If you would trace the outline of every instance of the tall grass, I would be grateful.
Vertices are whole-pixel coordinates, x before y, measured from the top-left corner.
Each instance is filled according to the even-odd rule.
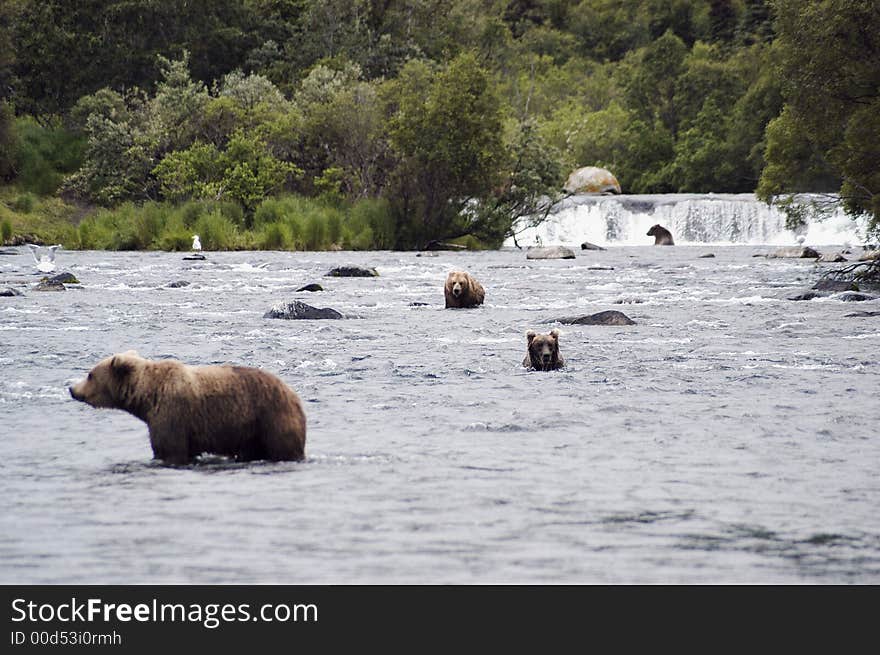
[[[243,215],[239,207],[232,203],[191,201],[178,205],[168,203],[148,202],[141,204],[126,202],[112,209],[101,209],[81,221],[78,226],[67,224],[68,236],[64,247],[105,250],[145,250],[188,251],[191,247],[193,234],[198,234],[204,250],[266,249],[271,250],[392,249],[395,244],[394,222],[386,200],[366,199],[350,205],[333,204],[322,200],[289,195],[265,200],[255,211],[252,229],[245,229]],[[34,212],[40,212],[50,201],[65,205],[58,199],[42,199],[20,194],[7,202],[7,207],[16,204]]]

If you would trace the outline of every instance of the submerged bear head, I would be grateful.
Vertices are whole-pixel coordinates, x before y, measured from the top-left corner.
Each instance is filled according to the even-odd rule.
[[[89,372],[86,378],[69,387],[69,392],[74,399],[80,401],[97,408],[119,408],[126,386],[126,382],[140,362],[144,361],[134,350],[104,358]]]
[[[542,371],[554,370],[565,366],[559,351],[559,330],[553,329],[548,335],[540,334],[531,331],[527,332],[528,353],[522,365]]]

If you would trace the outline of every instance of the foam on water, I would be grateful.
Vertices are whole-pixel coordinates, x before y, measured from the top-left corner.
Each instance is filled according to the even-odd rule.
[[[516,239],[510,238],[505,242],[505,246],[555,245],[559,244],[578,247],[585,241],[602,246],[637,245],[653,244],[653,238],[646,234],[652,225],[659,223],[671,231],[677,245],[726,245],[737,244],[785,246],[795,244],[799,235],[785,228],[785,215],[777,209],[757,200],[753,194],[677,194],[602,196],[583,194],[567,198],[540,226],[519,230]],[[864,234],[865,220],[854,220],[839,208],[826,220],[810,222],[803,233],[805,245],[822,246],[860,243]],[[525,218],[520,224],[528,224]]]

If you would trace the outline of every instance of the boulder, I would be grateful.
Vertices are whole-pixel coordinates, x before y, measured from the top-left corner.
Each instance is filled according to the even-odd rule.
[[[608,310],[589,315],[579,316],[563,317],[544,322],[547,323],[556,323],[576,325],[597,325],[614,326],[633,325],[637,323],[621,312],[614,310]]]
[[[68,284],[80,284],[80,282],[73,274],[68,272],[64,272],[56,275],[49,278],[45,277],[41,279],[41,282]]]
[[[7,297],[22,296],[23,294],[17,290],[10,287],[6,287],[8,288],[0,289],[0,297]]]
[[[715,254],[713,253],[705,253],[707,254],[700,255],[699,258],[715,258]]]
[[[532,260],[545,259],[575,259],[575,253],[570,249],[563,246],[552,246],[548,247],[528,247],[526,254],[526,259]]]
[[[796,246],[794,247],[787,247],[779,249],[772,253],[766,256],[770,258],[806,258],[817,259],[821,257],[821,254],[815,250],[809,247]]]
[[[564,187],[564,190],[569,193],[606,193],[621,194],[621,188],[619,182],[611,172],[606,169],[592,166],[587,166],[575,170],[569,175]]]
[[[342,319],[343,315],[334,309],[328,308],[316,308],[299,301],[294,301],[289,303],[284,303],[276,305],[266,313],[264,314],[263,318],[276,318],[289,320],[312,319]]]
[[[837,263],[849,261],[840,253],[826,253],[821,255],[817,261],[821,263]]]
[[[169,288],[180,288],[188,286],[192,283],[188,282],[190,281],[181,280],[171,282],[166,286]]]
[[[65,291],[66,289],[65,284],[46,278],[45,278],[32,289],[35,291]]]
[[[8,249],[0,248],[0,255],[17,255],[19,251]]]
[[[296,290],[298,292],[315,292],[324,291],[323,287],[319,284],[313,283],[304,285]]]
[[[830,293],[821,291],[809,290],[793,296],[786,298],[792,301],[800,301],[811,300],[815,298],[824,297],[830,295]]]
[[[377,277],[380,275],[375,268],[366,268],[354,266],[342,266],[331,269],[326,275],[332,277]]]
[[[873,250],[869,250],[865,252],[859,257],[859,261],[870,261],[880,259],[880,249],[875,249]]]
[[[846,302],[858,302],[874,300],[878,298],[878,296],[858,292],[848,291],[838,295],[836,299]]]
[[[825,291],[831,293],[849,291],[859,291],[858,285],[854,281],[846,280],[821,279],[813,285],[812,289],[820,291]]]
[[[606,250],[605,248],[585,241],[581,245],[581,250],[595,250],[602,251]]]
[[[181,259],[191,261],[198,261],[205,260],[206,256],[202,254],[197,253],[193,254],[187,255]]]

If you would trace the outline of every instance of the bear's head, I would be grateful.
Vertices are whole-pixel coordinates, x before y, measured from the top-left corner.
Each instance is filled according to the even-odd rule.
[[[124,402],[129,380],[136,367],[144,360],[134,350],[104,358],[89,372],[86,378],[69,387],[69,392],[74,399],[88,404],[93,407],[100,408],[121,408]]]
[[[656,236],[661,235],[666,231],[658,224],[654,224],[649,230],[646,234],[649,236]]]
[[[470,289],[470,280],[467,273],[460,271],[453,271],[448,274],[447,281],[447,286],[455,298],[459,298],[466,294]]]
[[[543,371],[553,370],[559,367],[559,330],[553,328],[548,335],[538,334],[533,331],[527,331],[528,353],[532,368]]]

